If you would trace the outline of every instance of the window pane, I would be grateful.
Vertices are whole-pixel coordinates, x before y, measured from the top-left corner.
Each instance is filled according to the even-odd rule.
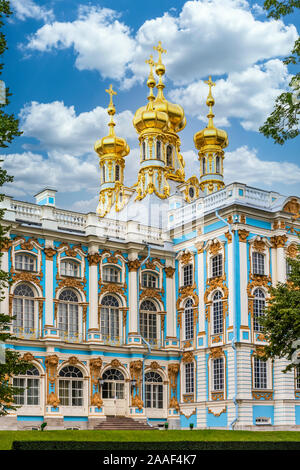
[[[194,364],[192,363],[187,363],[185,366],[185,393],[194,393]]]
[[[254,252],[252,256],[253,264],[253,273],[256,274],[260,275],[264,275],[264,255],[260,253]]]
[[[183,276],[184,286],[188,285],[192,285],[193,283],[193,265],[191,264],[184,266],[183,271]]]
[[[254,358],[254,387],[257,389],[267,389],[267,363],[257,358]]]
[[[218,359],[213,360],[213,390],[215,391],[219,391],[224,390],[224,362],[222,358],[218,358]]]

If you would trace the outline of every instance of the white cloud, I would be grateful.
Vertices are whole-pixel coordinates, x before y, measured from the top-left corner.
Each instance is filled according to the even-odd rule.
[[[241,72],[236,72],[230,73],[226,79],[215,80],[216,85],[212,91],[216,103],[213,109],[215,116],[214,121],[216,125],[223,126],[228,126],[230,118],[239,118],[242,126],[247,130],[254,130],[256,131],[273,109],[275,98],[281,93],[287,89],[290,78],[287,68],[279,59],[274,59],[263,64],[250,67]],[[208,92],[208,86],[202,81],[197,81],[186,87],[177,88],[169,93],[171,99],[182,105],[187,113],[196,117],[207,124],[207,117],[208,109],[205,103]]]
[[[124,76],[126,69],[126,65],[133,55],[135,46],[134,41],[130,36],[130,30],[125,24],[120,22],[117,18],[119,15],[112,10],[106,8],[92,7],[86,7],[80,6],[78,19],[72,22],[55,22],[45,25],[34,34],[30,38],[27,48],[44,52],[54,49],[63,49],[73,47],[76,55],[75,65],[80,70],[96,70],[101,74],[103,78],[108,77],[114,78],[119,80]]]
[[[84,112],[77,115],[74,106],[66,106],[61,100],[49,103],[44,103],[32,102],[24,107],[20,112],[21,124],[21,128],[24,137],[33,137],[40,141],[41,147],[48,152],[54,151],[71,153],[76,156],[89,152],[94,152],[93,147],[95,141],[108,134],[108,129],[107,125],[109,120],[107,110],[99,106],[88,112]],[[136,138],[136,132],[132,123],[133,114],[128,109],[114,116],[116,124],[115,131],[118,136],[128,139],[132,138]],[[33,149],[33,146],[27,146],[23,148]]]
[[[33,0],[10,0],[11,7],[15,17],[20,20],[24,21],[28,18],[33,18],[39,20],[47,21],[51,21],[54,19],[54,15],[52,9],[48,9],[42,6],[37,5]]]

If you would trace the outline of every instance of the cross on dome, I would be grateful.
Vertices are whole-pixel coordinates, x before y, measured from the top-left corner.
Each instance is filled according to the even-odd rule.
[[[160,40],[158,43],[158,46],[153,46],[153,49],[157,51],[159,54],[159,56],[158,63],[161,64],[161,54],[164,53],[166,54],[167,52],[166,50],[162,48],[162,44]]]

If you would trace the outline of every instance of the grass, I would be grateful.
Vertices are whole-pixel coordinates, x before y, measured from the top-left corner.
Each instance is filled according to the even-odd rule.
[[[13,440],[53,440],[57,440],[62,441],[66,440],[81,441],[135,441],[133,442],[150,441],[279,441],[300,441],[300,432],[294,431],[236,431],[214,430],[159,430],[131,431],[115,430],[111,431],[95,430],[78,431],[66,430],[64,431],[0,431],[0,450],[10,450]]]

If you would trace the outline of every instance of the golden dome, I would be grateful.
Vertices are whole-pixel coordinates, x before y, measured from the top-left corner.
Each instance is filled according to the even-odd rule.
[[[112,100],[112,96],[117,94],[112,89],[112,84],[107,91],[110,95],[110,102],[107,111],[110,116],[109,129],[109,135],[102,138],[95,143],[94,148],[100,157],[104,157],[106,156],[113,155],[117,158],[125,157],[129,153],[130,149],[125,139],[116,136],[114,130],[115,124],[113,120],[113,117],[115,113],[115,108]]]
[[[215,103],[214,99],[211,93],[211,87],[216,85],[212,81],[210,76],[209,80],[205,82],[209,85],[209,92],[206,103],[209,108],[209,113],[207,116],[209,120],[207,127],[202,130],[198,132],[194,135],[194,140],[196,148],[200,150],[208,146],[216,146],[222,148],[222,149],[228,146],[228,137],[226,131],[216,128],[213,122],[214,115],[212,109]]]
[[[133,119],[133,124],[136,129],[138,133],[140,133],[147,129],[157,129],[162,131],[166,131],[169,127],[168,116],[166,113],[160,111],[155,110],[153,106],[153,102],[155,99],[153,92],[156,82],[153,75],[153,66],[155,65],[153,60],[153,56],[151,55],[149,60],[145,61],[150,65],[150,73],[147,82],[147,86],[149,87],[150,91],[148,98],[148,104],[139,108],[136,112]]]
[[[147,84],[150,89],[150,94],[148,98],[149,103],[145,106],[143,106],[136,111],[133,121],[134,126],[139,133],[148,128],[154,128],[159,129],[165,132],[178,132],[185,128],[186,120],[183,108],[180,105],[172,103],[165,98],[163,94],[163,90],[165,86],[162,81],[162,77],[165,72],[165,67],[161,59],[161,54],[166,52],[161,46],[161,42],[159,42],[158,46],[153,48],[159,52],[159,58],[158,63],[154,64],[152,56],[150,56],[150,60],[145,62],[150,65],[151,69]],[[156,64],[155,71],[159,78],[157,86],[154,78],[152,68]],[[153,94],[153,89],[156,85],[158,92],[156,99]]]

